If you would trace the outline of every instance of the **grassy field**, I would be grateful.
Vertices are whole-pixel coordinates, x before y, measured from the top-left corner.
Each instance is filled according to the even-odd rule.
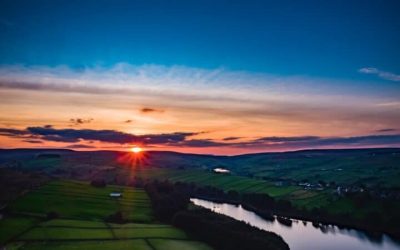
[[[140,222],[151,222],[153,219],[150,203],[146,193],[142,190],[135,190],[131,188],[126,188],[115,186],[108,186],[104,188],[96,188],[82,182],[72,181],[59,181],[52,182],[45,186],[24,196],[11,205],[11,210],[16,213],[25,214],[33,214],[44,217],[48,212],[55,212],[65,218],[95,220],[104,220],[108,215],[121,210],[129,221]],[[114,191],[123,193],[122,199],[116,199],[109,197],[109,193]]]
[[[78,249],[86,250],[97,249],[109,249],[166,250],[183,247],[179,249],[210,250],[212,249],[203,243],[193,241],[181,230],[169,225],[160,224],[155,221],[149,199],[144,189],[135,189],[127,187],[113,186],[108,186],[104,188],[95,188],[84,182],[72,181],[54,181],[34,191],[23,196],[10,205],[9,209],[13,215],[0,221],[0,245],[7,243],[6,249],[57,249],[61,250]],[[118,211],[123,211],[124,217],[130,222],[123,224],[106,223],[103,219]],[[119,199],[110,198],[109,193],[114,191],[123,193],[123,197]],[[58,214],[60,218],[49,220],[45,219],[47,213],[54,212]]]
[[[276,186],[274,182],[241,176],[233,175],[227,175],[217,174],[209,171],[192,169],[184,170],[171,169],[151,168],[146,169],[135,169],[131,175],[147,179],[151,179],[168,180],[174,182],[192,182],[202,186],[210,185],[226,191],[233,190],[244,193],[264,193],[269,195],[278,199],[289,199],[295,206],[304,207],[310,209],[327,205],[329,203],[328,198],[330,194],[325,192],[321,192],[309,190],[305,190],[301,187],[297,186]]]
[[[400,151],[396,149],[366,149],[364,150],[316,150],[292,152],[244,155],[225,157],[190,155],[168,152],[145,152],[142,164],[131,163],[132,155],[115,152],[90,152],[56,151],[62,156],[58,159],[37,158],[38,151],[15,150],[0,152],[0,159],[14,159],[15,165],[24,169],[37,170],[57,176],[68,176],[69,178],[89,180],[94,176],[101,177],[108,181],[116,181],[122,185],[129,183],[136,176],[146,179],[167,179],[173,181],[192,182],[202,185],[210,185],[227,191],[232,190],[249,193],[265,193],[278,199],[288,199],[296,206],[309,209],[329,206],[332,198],[336,198],[329,191],[305,190],[299,186],[277,186],[276,181],[283,181],[287,183],[309,182],[315,184],[319,182],[331,183],[343,186],[364,186],[368,188],[400,188]],[[215,167],[223,167],[231,170],[233,174],[228,176],[215,174],[210,171]],[[136,213],[136,221],[145,221],[150,218],[145,213]],[[124,203],[124,212],[128,214],[131,209],[142,209],[138,207],[130,207],[130,203]],[[88,217],[85,213],[78,214],[68,209],[72,217]],[[104,216],[104,211],[96,209],[99,213],[95,217]]]
[[[39,220],[35,218],[25,217],[15,217],[11,218],[7,218],[0,220],[0,245],[8,240],[21,233],[22,233],[35,225],[38,221]]]

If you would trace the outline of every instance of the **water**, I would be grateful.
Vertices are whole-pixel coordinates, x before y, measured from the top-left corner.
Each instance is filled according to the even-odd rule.
[[[274,232],[282,237],[289,246],[291,250],[378,250],[394,250],[400,249],[400,243],[394,241],[388,236],[384,235],[379,241],[368,238],[366,234],[361,231],[357,230],[340,229],[335,226],[329,226],[322,228],[317,228],[313,226],[311,222],[298,221],[294,220],[291,226],[282,225],[276,220],[273,222],[267,221],[258,216],[254,213],[245,209],[240,204],[239,206],[223,203],[217,203],[195,198],[191,198],[191,202],[197,205],[211,210],[217,213],[223,214],[238,220],[243,221],[251,225],[264,230]]]

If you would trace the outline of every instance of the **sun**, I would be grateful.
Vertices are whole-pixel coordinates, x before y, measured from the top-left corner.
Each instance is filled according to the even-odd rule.
[[[130,151],[136,154],[141,152],[144,150],[140,147],[135,146],[131,148],[130,147]]]

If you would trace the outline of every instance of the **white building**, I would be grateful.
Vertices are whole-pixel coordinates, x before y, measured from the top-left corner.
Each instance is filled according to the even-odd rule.
[[[117,198],[123,197],[122,196],[122,194],[118,192],[111,192],[110,195],[110,197]]]

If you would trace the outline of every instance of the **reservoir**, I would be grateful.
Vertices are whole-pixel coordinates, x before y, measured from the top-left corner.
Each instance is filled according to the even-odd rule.
[[[217,203],[192,197],[191,202],[197,205],[213,211],[233,218],[237,220],[245,222],[260,229],[273,232],[281,236],[289,246],[291,250],[367,250],[396,250],[400,249],[400,243],[393,240],[384,234],[381,239],[372,239],[363,232],[358,230],[350,229],[341,229],[335,226],[314,227],[311,222],[293,220],[291,226],[281,224],[276,219],[272,222],[263,219],[254,213],[245,209],[240,205],[235,205],[224,203]]]

